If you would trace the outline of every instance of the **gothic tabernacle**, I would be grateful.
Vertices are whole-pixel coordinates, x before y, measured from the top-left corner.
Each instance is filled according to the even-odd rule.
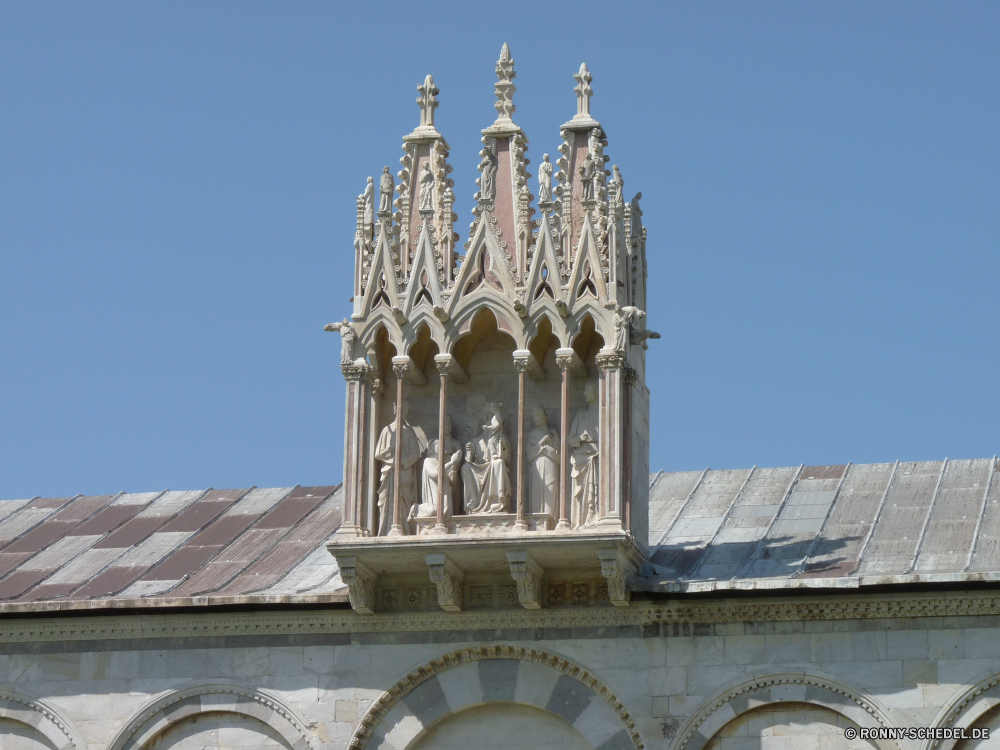
[[[496,119],[483,130],[480,171],[468,239],[460,250],[448,145],[433,123],[439,92],[430,75],[419,88],[419,125],[405,137],[397,185],[383,168],[377,212],[372,177],[358,199],[352,319],[326,326],[342,335],[342,370],[347,382],[344,522],[330,546],[350,586],[355,607],[365,612],[380,576],[434,576],[438,560],[457,576],[490,576],[507,566],[516,580],[573,550],[607,578],[612,602],[628,604],[622,580],[646,557],[649,393],[644,381],[646,339],[659,336],[646,328],[646,233],[641,223],[640,194],[626,202],[620,168],[607,169],[607,134],[590,113],[591,77],[584,63],[576,75],[577,114],[560,128],[560,154],[554,165],[545,153],[535,183],[528,171],[528,137],[514,121],[514,62],[505,44],[496,67]],[[521,604],[537,607],[537,596],[522,585]],[[495,554],[484,552],[483,539],[505,539]],[[443,587],[440,605],[458,608]]]

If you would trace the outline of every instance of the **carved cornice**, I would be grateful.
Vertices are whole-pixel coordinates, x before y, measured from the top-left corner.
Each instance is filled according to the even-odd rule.
[[[362,615],[347,609],[273,612],[119,615],[93,616],[93,607],[87,617],[19,618],[0,622],[0,642],[11,643],[262,635],[452,631],[511,628],[621,627],[663,624],[849,620],[1000,615],[1000,594],[959,593],[936,596],[825,596],[805,598],[737,599],[693,602],[672,601],[664,603],[633,601],[630,607],[571,607],[534,610],[497,610],[455,613],[433,612]]]
[[[492,659],[512,659],[543,664],[580,682],[605,701],[622,722],[636,750],[643,750],[644,745],[632,719],[617,696],[593,674],[579,665],[551,653],[512,645],[495,644],[459,650],[435,659],[411,672],[376,699],[361,718],[348,745],[351,750],[363,750],[373,731],[398,701],[417,686],[440,673],[466,663]]]

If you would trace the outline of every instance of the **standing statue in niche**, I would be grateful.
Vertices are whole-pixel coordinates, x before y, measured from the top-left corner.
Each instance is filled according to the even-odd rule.
[[[433,438],[429,442],[422,468],[421,497],[420,503],[412,508],[411,517],[437,517],[437,494],[441,473],[438,469],[438,460],[439,438]],[[461,445],[452,435],[452,417],[446,414],[445,423],[445,477],[443,503],[444,518],[450,518],[453,514],[453,489],[463,457]]]
[[[425,162],[419,180],[420,189],[419,198],[419,211],[425,211],[432,210],[432,205],[433,189],[435,178],[429,162]]]
[[[548,426],[546,411],[540,406],[533,409],[533,418],[535,426],[527,435],[526,448],[526,457],[530,465],[528,476],[528,508],[530,513],[544,513],[553,518],[558,517],[557,500],[559,489],[559,436],[556,430]]]
[[[614,349],[619,352],[625,352],[630,342],[630,329],[633,322],[645,317],[645,312],[633,306],[617,306],[615,312],[615,326]]]
[[[483,150],[483,159],[481,163],[482,174],[481,181],[481,189],[479,199],[482,200],[492,199],[495,195],[495,181],[498,162],[498,158],[494,153],[491,144],[486,144]]]
[[[511,489],[508,467],[510,456],[510,444],[503,431],[502,404],[495,403],[488,406],[480,423],[481,430],[474,440],[466,445],[465,462],[461,468],[465,514],[496,513],[507,513]]]
[[[407,421],[409,407],[404,401],[402,415],[402,425],[400,437],[396,435],[395,404],[393,411],[393,419],[381,432],[376,447],[375,456],[382,463],[378,494],[379,522],[378,536],[386,536],[391,529],[394,521],[394,483],[398,481],[400,485],[400,517],[404,534],[410,534],[409,521],[410,508],[417,502],[417,488],[416,463],[421,457],[421,446],[416,431]],[[400,467],[394,465],[397,439],[401,440]]]
[[[355,340],[357,335],[349,319],[345,318],[342,322],[331,323],[324,326],[324,330],[330,332],[338,331],[342,338],[341,361],[341,365],[350,365],[353,361],[353,352]]]
[[[570,431],[569,444],[572,448],[570,459],[571,464],[572,496],[571,527],[576,528],[592,525],[598,519],[599,455],[600,416],[598,404],[598,385],[592,381],[586,384],[585,393],[588,406],[578,411],[574,418]]]
[[[631,202],[631,232],[632,236],[641,236],[642,232],[642,218],[643,213],[640,207],[639,202],[642,197],[642,193],[638,192],[633,198]]]
[[[383,170],[380,180],[380,194],[379,213],[390,212],[391,208],[392,197],[394,190],[394,181],[387,165]]]
[[[595,200],[595,189],[594,185],[596,172],[596,167],[592,155],[588,153],[579,172],[582,182],[582,201],[586,202]]]
[[[552,202],[552,184],[553,166],[549,159],[549,155],[544,153],[542,162],[538,168],[539,194],[539,203]]]
[[[363,203],[363,221],[366,231],[372,226],[374,219],[374,183],[372,177],[368,177],[365,189],[362,195]]]
[[[612,201],[614,206],[623,206],[623,191],[624,181],[617,165],[613,165],[612,190]]]

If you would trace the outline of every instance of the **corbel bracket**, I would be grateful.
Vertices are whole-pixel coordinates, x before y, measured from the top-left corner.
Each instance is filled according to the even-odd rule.
[[[546,373],[530,350],[514,350],[513,357],[516,368],[519,372],[522,368],[527,372],[528,376],[534,380],[542,380],[546,378]]]
[[[377,581],[377,575],[353,556],[340,556],[336,558],[340,571],[341,578],[348,587],[351,606],[356,611],[363,614],[373,614],[375,610],[375,597]]]
[[[568,369],[573,376],[583,378],[587,377],[587,370],[582,360],[573,348],[569,347],[565,348],[557,348],[555,354],[557,363],[561,369]]]
[[[510,567],[511,575],[517,586],[519,601],[525,609],[541,609],[541,596],[543,573],[543,569],[530,558],[526,550],[511,550],[506,553]]]
[[[453,355],[449,354],[439,354],[434,356],[435,365],[440,373],[446,373],[451,381],[457,383],[464,383],[468,381],[468,375],[460,365]]]
[[[625,607],[630,606],[630,593],[627,587],[637,571],[637,567],[621,547],[598,548],[598,555],[601,562],[602,574],[608,581],[609,600],[616,606]]]
[[[399,376],[402,372],[402,377],[408,382],[415,385],[425,385],[428,381],[421,371],[417,369],[413,361],[409,356],[404,355],[392,357],[392,363],[393,371]]]
[[[431,553],[425,555],[425,561],[428,566],[430,580],[436,585],[439,606],[446,611],[459,612],[462,608],[462,584],[464,580],[464,572],[453,563],[442,553]]]

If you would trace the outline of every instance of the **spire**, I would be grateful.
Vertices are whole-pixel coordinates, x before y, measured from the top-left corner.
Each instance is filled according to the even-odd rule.
[[[516,128],[511,116],[515,109],[512,99],[517,87],[512,82],[516,75],[514,68],[514,61],[511,57],[508,45],[504,42],[495,70],[498,80],[495,86],[495,94],[498,100],[494,105],[498,113],[498,117],[493,126],[507,129]]]
[[[436,97],[440,90],[435,86],[431,75],[427,75],[422,85],[417,86],[417,89],[420,94],[416,101],[421,110],[420,127],[425,127],[434,128],[434,111],[438,105]]]
[[[593,119],[590,113],[590,100],[593,94],[593,90],[590,85],[593,79],[585,63],[581,63],[579,71],[573,75],[576,85],[573,89],[577,97],[577,113],[570,121],[564,124],[562,128],[583,129],[589,129],[599,127],[599,123]]]

